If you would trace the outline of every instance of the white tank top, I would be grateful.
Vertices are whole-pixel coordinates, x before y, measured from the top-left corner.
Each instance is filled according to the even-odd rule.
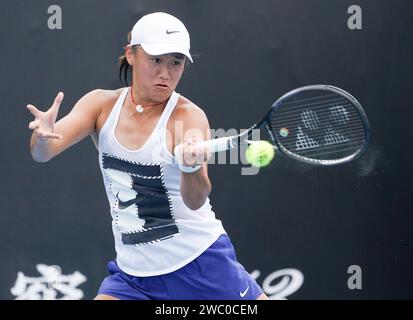
[[[173,92],[154,130],[143,146],[136,150],[127,149],[116,139],[115,130],[121,110],[128,92],[127,87],[118,99],[100,132],[98,141],[99,161],[105,187],[110,206],[118,265],[124,272],[136,276],[153,276],[172,272],[182,267],[193,260],[208,248],[225,231],[220,220],[216,219],[208,199],[199,210],[190,210],[184,203],[180,193],[180,184],[181,174],[172,154],[167,150],[166,135],[166,127],[170,116],[179,98],[179,94]]]

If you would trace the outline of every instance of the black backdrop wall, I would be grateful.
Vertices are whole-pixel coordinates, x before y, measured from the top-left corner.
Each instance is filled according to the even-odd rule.
[[[109,210],[99,170],[96,151],[90,139],[86,139],[46,164],[35,163],[31,158],[28,145],[31,132],[27,127],[31,117],[25,106],[29,102],[45,110],[59,90],[65,92],[65,99],[60,110],[60,116],[67,114],[78,99],[93,88],[118,88],[117,57],[121,55],[127,32],[142,15],[156,11],[164,11],[178,16],[190,30],[195,63],[187,68],[178,90],[206,110],[212,128],[245,128],[265,111],[277,97],[289,90],[304,85],[322,83],[335,85],[352,93],[365,108],[372,128],[372,141],[364,157],[353,163],[333,168],[313,168],[279,156],[257,175],[241,175],[241,165],[210,165],[210,176],[213,186],[211,200],[217,217],[222,220],[236,248],[239,259],[272,298],[305,299],[412,299],[413,264],[412,207],[410,200],[411,107],[413,47],[411,39],[413,3],[408,0],[379,1],[277,0],[176,1],[102,0],[74,1],[0,1],[1,84],[0,89],[1,124],[0,129],[1,165],[0,212],[0,298],[93,298],[106,272],[106,262],[114,257]],[[362,30],[349,30],[347,23],[350,15],[346,10],[354,3],[362,8]],[[58,4],[62,11],[62,30],[48,29],[48,7]],[[354,265],[360,267],[362,288],[350,290],[348,268]]]

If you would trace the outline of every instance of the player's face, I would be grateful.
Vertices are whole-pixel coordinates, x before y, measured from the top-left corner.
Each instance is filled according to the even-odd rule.
[[[138,90],[139,94],[144,101],[153,102],[159,102],[164,101],[169,98],[171,94],[176,88],[184,70],[185,63],[185,59],[184,55],[176,53],[154,56],[148,54],[140,47],[138,47],[133,66],[134,72],[134,88]]]

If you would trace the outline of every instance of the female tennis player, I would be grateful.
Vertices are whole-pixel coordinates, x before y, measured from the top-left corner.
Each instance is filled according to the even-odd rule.
[[[127,77],[128,68],[132,74],[131,86],[114,90],[94,90],[82,97],[75,105],[69,114],[56,122],[59,108],[63,98],[63,92],[58,94],[49,110],[42,112],[32,105],[27,106],[35,118],[29,125],[33,132],[30,144],[31,154],[35,161],[46,162],[89,135],[93,138],[98,149],[100,166],[113,220],[112,225],[117,255],[115,260],[108,263],[109,276],[104,279],[95,299],[187,299],[268,299],[256,282],[237,260],[233,246],[220,221],[216,219],[208,198],[212,187],[207,172],[207,152],[195,152],[194,143],[209,139],[209,125],[204,111],[175,91],[188,60],[192,62],[189,34],[183,23],[169,14],[158,12],[143,16],[132,28],[119,71]],[[182,149],[183,161],[176,161],[172,151],[179,145]]]

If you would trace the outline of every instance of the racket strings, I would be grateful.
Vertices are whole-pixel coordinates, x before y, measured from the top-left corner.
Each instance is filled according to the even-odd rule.
[[[348,107],[350,107],[350,111],[352,110],[358,112],[352,108],[353,105],[347,101],[340,101],[340,103],[336,103],[332,104],[327,102],[317,104],[312,107],[307,105],[302,105],[298,108],[287,108],[286,106],[282,106],[277,110],[279,114],[277,115],[280,117],[287,115],[293,114],[297,114],[297,112],[303,112],[310,109],[312,113],[316,113],[322,111],[328,111],[331,115],[338,116],[345,116]]]
[[[350,143],[352,144],[347,144],[345,147],[337,145],[338,144],[334,145],[325,146],[321,152],[319,149],[312,149],[302,150],[304,151],[300,153],[303,155],[310,156],[320,155],[322,153],[330,154],[341,153],[342,151],[357,150],[359,150],[358,149],[360,145],[357,143]]]
[[[334,135],[336,134],[345,136],[349,136],[352,138],[358,138],[356,137],[364,138],[365,136],[365,131],[364,129],[359,127],[360,126],[355,126],[352,128],[348,128],[341,130],[337,131],[332,128],[330,129],[328,128],[323,131],[324,130],[318,130],[317,129],[318,133],[313,133],[307,134],[309,136],[317,140],[319,140],[324,137],[329,137],[330,135]],[[296,141],[296,135],[293,134],[296,132],[292,132],[288,137],[283,137],[279,138],[285,143],[286,142]],[[303,134],[306,134],[306,131],[300,125],[297,129],[297,133],[300,129]],[[272,130],[274,135],[278,135],[279,137],[280,133],[279,132],[275,132],[275,130]]]
[[[313,129],[316,129],[317,124],[334,123],[337,125],[347,125],[347,123],[353,123],[357,122],[357,118],[359,118],[359,115],[357,111],[352,112],[348,112],[345,117],[335,117],[330,114],[316,115],[318,116],[306,114],[298,114],[303,124],[310,127],[316,127]],[[286,118],[281,117],[274,120],[274,125],[281,125],[287,126],[291,124],[297,124],[297,113]]]
[[[360,143],[352,143],[354,144],[339,145],[335,145],[325,146],[324,144],[323,148],[312,148],[299,150],[299,153],[295,149],[293,153],[290,149],[283,148],[291,153],[310,159],[323,160],[338,160],[342,158],[346,157],[357,152],[360,148]]]
[[[321,99],[329,98],[334,97],[338,97],[336,93],[330,93],[325,95],[319,96],[321,95],[315,96],[311,96],[307,98],[293,99],[291,101],[283,102],[286,104],[292,104],[296,102],[306,102],[306,103],[312,100]],[[343,97],[340,96],[341,100]]]
[[[327,112],[334,116],[345,116],[347,112],[353,111],[358,112],[353,106],[353,104],[346,100],[336,100],[335,102],[323,101],[318,103],[311,106],[307,104],[303,104],[293,107],[295,108],[284,105],[276,110],[277,112],[277,117],[284,117],[288,118],[288,116],[295,115],[299,112],[304,112],[310,109],[312,113],[316,114],[321,111]],[[349,111],[346,108],[350,107]]]
[[[289,110],[302,109],[304,106],[308,108],[312,108],[318,105],[323,105],[321,104],[330,105],[341,103],[348,103],[352,104],[349,100],[345,99],[342,97],[335,97],[337,98],[323,99],[317,99],[320,101],[314,101],[310,103],[305,103],[301,100],[295,100],[290,102],[286,102],[283,104],[283,108],[287,108]]]
[[[290,101],[285,101],[270,115],[268,123],[270,131],[281,146],[286,151],[299,157],[310,159],[331,161],[347,157],[358,152],[366,142],[366,131],[364,123],[358,110],[351,101],[336,93],[320,96],[319,92],[306,92],[306,97],[300,98],[296,96]]]

